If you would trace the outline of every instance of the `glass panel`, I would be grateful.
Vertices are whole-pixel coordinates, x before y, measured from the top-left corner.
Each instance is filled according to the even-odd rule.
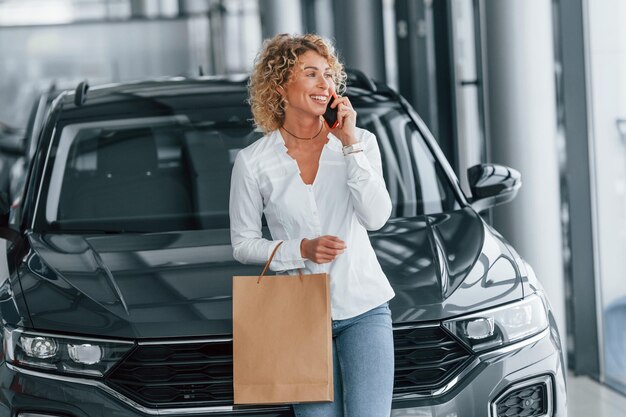
[[[587,3],[589,17],[589,52],[592,110],[593,142],[591,146],[595,178],[596,217],[599,261],[599,304],[601,308],[602,335],[604,380],[614,388],[626,394],[626,283],[624,279],[626,269],[626,135],[620,134],[618,121],[626,118],[626,90],[624,82],[626,71],[626,27],[623,23],[626,19],[626,3],[618,1],[599,0]]]
[[[250,126],[233,123],[220,126],[192,124],[183,116],[170,116],[161,118],[137,119],[95,122],[65,127],[59,143],[51,178],[45,215],[52,230],[137,231],[154,231],[229,228],[228,207],[231,171],[237,151],[259,138],[261,134],[252,130]]]
[[[451,18],[453,22],[450,26],[453,41],[451,42],[454,65],[454,74],[455,80],[453,90],[455,96],[456,112],[456,134],[458,150],[458,170],[462,188],[466,195],[472,195],[466,173],[468,168],[487,161],[486,154],[486,145],[483,125],[481,89],[479,81],[479,65],[476,46],[479,41],[479,22],[475,20],[474,8],[478,4],[472,0],[453,0],[450,6]]]

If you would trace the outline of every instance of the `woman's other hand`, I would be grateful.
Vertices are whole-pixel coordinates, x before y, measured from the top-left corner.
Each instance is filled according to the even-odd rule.
[[[300,246],[301,250],[301,254],[303,258],[308,259],[319,264],[328,263],[334,260],[338,256],[344,252],[346,248],[345,244],[342,240],[335,236],[325,235],[314,239],[303,239]]]

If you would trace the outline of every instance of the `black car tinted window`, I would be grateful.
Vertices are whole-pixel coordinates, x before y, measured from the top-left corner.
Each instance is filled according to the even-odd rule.
[[[54,161],[50,176],[44,213],[46,230],[107,232],[136,231],[160,231],[229,228],[228,207],[231,170],[237,152],[262,136],[260,132],[254,130],[242,111],[238,117],[228,116],[220,108],[221,121],[201,122],[196,110],[192,118],[184,114],[132,119],[94,121],[64,126],[53,148]],[[398,104],[377,105],[358,107],[358,124],[376,134],[381,151],[384,175],[394,206],[392,217],[405,217],[451,210],[458,207],[453,191],[414,123]],[[207,112],[204,121],[217,114]]]
[[[362,107],[358,109],[358,117],[360,126],[372,132],[377,136],[382,158],[383,172],[393,205],[392,217],[408,217],[454,210],[460,207],[440,165],[436,160],[414,122],[410,118],[399,106],[391,103],[387,105],[378,104],[374,107]]]
[[[261,136],[260,132],[254,132],[248,124],[229,123],[221,124],[191,124],[183,115],[146,119],[130,119],[113,122],[91,123],[66,127],[68,134],[62,134],[57,150],[49,188],[46,212],[47,223],[57,230],[154,231],[227,228],[230,175],[236,152]]]

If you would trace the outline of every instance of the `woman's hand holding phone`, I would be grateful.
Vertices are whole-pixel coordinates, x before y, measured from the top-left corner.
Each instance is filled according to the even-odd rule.
[[[301,256],[306,259],[308,259],[316,263],[321,264],[332,262],[335,258],[344,252],[346,248],[345,244],[342,240],[335,236],[325,235],[314,239],[303,239],[300,246],[301,252]]]
[[[356,113],[347,97],[339,96],[333,91],[327,107],[327,109],[323,116],[327,125],[333,134],[341,140],[344,146],[346,146],[358,142],[355,137],[356,117]]]
[[[339,121],[337,116],[338,110],[337,108],[332,106],[337,97],[336,93],[332,90],[326,109],[325,113],[323,115],[327,127],[332,130],[338,125]]]

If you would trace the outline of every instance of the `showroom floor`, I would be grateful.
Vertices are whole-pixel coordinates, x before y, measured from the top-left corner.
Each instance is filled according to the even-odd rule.
[[[568,378],[568,417],[616,417],[626,415],[626,397],[586,377],[575,377],[570,374]]]

